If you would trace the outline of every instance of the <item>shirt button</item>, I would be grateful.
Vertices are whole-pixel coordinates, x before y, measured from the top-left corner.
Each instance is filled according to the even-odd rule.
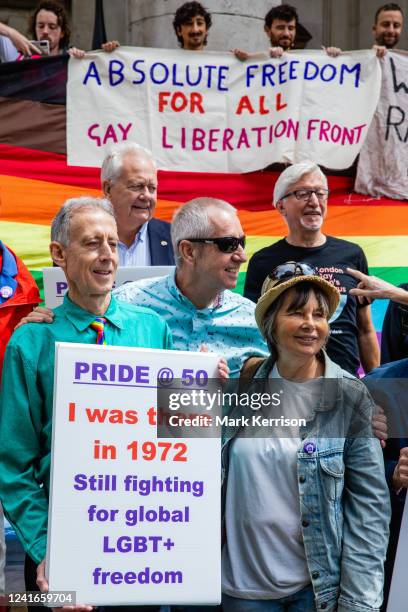
[[[306,481],[306,477],[304,475],[300,475],[302,476],[299,476],[299,481],[300,483],[304,483]]]
[[[314,571],[314,573],[313,571],[311,575],[312,579],[316,580],[315,579],[319,578],[320,574],[318,571]]]
[[[306,520],[302,520],[302,526],[304,527],[308,527],[310,523],[308,523],[310,522]]]
[[[327,603],[325,602],[323,602],[320,606],[321,609],[326,609],[327,607]]]

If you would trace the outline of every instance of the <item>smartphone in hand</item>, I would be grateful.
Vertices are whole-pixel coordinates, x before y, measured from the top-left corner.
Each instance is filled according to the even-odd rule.
[[[29,41],[35,46],[36,46],[40,53],[40,54],[45,56],[50,55],[50,51],[49,42],[48,40],[38,40],[40,41],[34,40]]]

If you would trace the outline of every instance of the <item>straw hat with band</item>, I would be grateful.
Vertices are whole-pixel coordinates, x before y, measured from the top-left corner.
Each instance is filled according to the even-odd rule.
[[[261,292],[261,296],[258,301],[255,310],[255,317],[257,324],[260,329],[262,321],[271,304],[285,291],[300,282],[309,282],[319,287],[327,297],[329,309],[328,318],[330,319],[336,310],[340,300],[340,293],[334,285],[314,273],[313,269],[307,264],[294,262],[288,262],[277,267],[272,272],[264,281]],[[280,269],[285,267],[289,269],[285,274],[280,279],[276,274]],[[289,277],[291,265],[293,269],[292,275]]]

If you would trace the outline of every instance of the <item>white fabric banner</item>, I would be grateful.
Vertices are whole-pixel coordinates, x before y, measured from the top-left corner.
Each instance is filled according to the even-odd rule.
[[[262,55],[242,63],[230,53],[191,52],[179,50],[122,47],[113,54],[94,51],[81,60],[69,59],[67,99],[67,144],[69,165],[100,166],[108,145],[125,140],[133,141],[150,149],[161,169],[186,171],[229,172],[247,172],[261,169],[275,162],[296,162],[306,158],[333,169],[349,168],[361,148],[378,101],[381,79],[379,62],[372,50],[347,52],[334,59],[321,51],[291,52],[276,60]]]
[[[76,602],[95,605],[188,604],[218,604],[221,597],[221,499],[221,445],[219,437],[176,438],[181,427],[173,427],[174,437],[164,439],[157,435],[160,423],[166,433],[174,415],[182,424],[186,415],[209,420],[211,429],[213,420],[204,401],[191,404],[194,389],[207,390],[205,383],[217,375],[218,356],[213,353],[194,353],[79,344],[56,343],[56,362],[54,397],[51,480],[46,569],[50,591],[76,591]],[[176,406],[158,401],[158,379],[168,388],[170,402],[178,401]]]
[[[399,199],[408,199],[408,157],[407,152],[408,130],[408,52],[394,51],[388,51],[385,57],[381,62],[382,70],[382,85],[380,99],[364,145],[360,153],[355,189],[358,192],[374,196],[383,196]]]

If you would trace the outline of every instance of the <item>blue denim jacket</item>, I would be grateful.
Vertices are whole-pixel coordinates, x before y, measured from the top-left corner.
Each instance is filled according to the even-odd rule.
[[[312,416],[300,430],[301,438],[297,465],[303,538],[308,566],[315,595],[317,610],[344,612],[378,611],[382,602],[383,568],[388,540],[390,512],[389,495],[384,473],[384,465],[379,441],[372,437],[371,418],[373,403],[364,385],[358,380],[335,364],[325,355],[325,378],[334,379],[322,393],[321,399]],[[233,428],[225,431],[223,447],[223,507],[224,511],[228,475],[229,449],[240,428]],[[254,379],[267,379],[275,362],[270,356],[259,368]],[[307,441],[314,442],[314,452],[304,452]],[[339,431],[347,431],[348,435],[339,438]]]

